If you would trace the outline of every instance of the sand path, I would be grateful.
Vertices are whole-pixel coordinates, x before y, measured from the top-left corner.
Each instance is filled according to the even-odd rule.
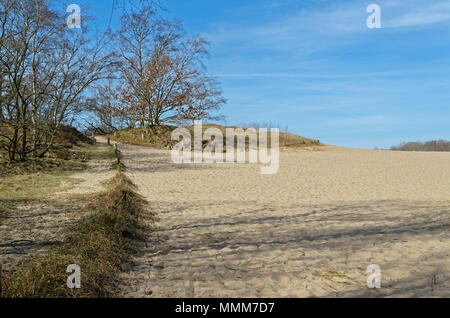
[[[320,152],[304,151],[281,153],[279,173],[275,175],[260,175],[258,165],[173,165],[168,151],[125,145],[121,145],[128,174],[138,187],[160,219],[149,236],[144,250],[134,257],[128,272],[120,274],[120,295],[127,297],[290,297],[399,296],[450,296],[450,153],[412,153],[379,151],[347,150],[330,147]],[[382,289],[374,290],[366,288],[367,268],[371,264],[378,264],[381,268]]]
[[[64,192],[60,194],[86,194],[98,192],[104,190],[104,182],[114,177],[115,171],[112,167],[111,161],[103,159],[96,159],[92,160],[88,160],[87,167],[85,170],[71,176],[73,179],[78,179],[80,182],[73,187],[68,191]],[[105,138],[96,136],[97,144],[93,147],[107,147]]]

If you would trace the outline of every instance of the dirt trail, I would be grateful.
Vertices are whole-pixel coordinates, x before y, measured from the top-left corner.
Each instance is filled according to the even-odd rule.
[[[110,160],[98,159],[94,160],[90,160],[87,165],[87,169],[74,175],[71,177],[82,181],[76,185],[71,189],[62,194],[84,194],[98,192],[103,190],[102,183],[114,177],[115,171],[112,167]],[[101,137],[96,137],[97,144],[96,147],[106,147],[106,142],[105,138]]]
[[[71,226],[84,215],[79,211],[83,211],[83,204],[76,200],[67,200],[51,204],[47,202],[38,202],[19,205],[0,222],[0,261],[3,265],[4,270],[14,269],[19,263],[30,256],[45,255],[51,246],[61,243],[63,236],[59,234]]]
[[[46,198],[18,205],[0,221],[0,261],[3,265],[4,270],[12,269],[29,256],[44,255],[52,245],[60,243],[64,237],[57,235],[71,226],[88,213],[85,208],[83,200],[72,195],[95,193],[102,190],[102,183],[115,175],[109,160],[93,160],[88,162],[86,170],[70,177],[82,180],[68,191],[54,194]]]
[[[333,149],[321,152],[301,151],[281,154],[279,172],[275,175],[260,175],[258,165],[173,165],[168,151],[125,145],[121,145],[128,174],[138,187],[160,219],[153,230],[149,232],[145,250],[134,257],[128,271],[120,276],[120,296],[131,297],[236,297],[387,296],[450,296],[450,169],[448,153],[410,153]],[[382,272],[382,289],[372,291],[366,287],[367,276],[366,271],[369,264],[379,264]]]

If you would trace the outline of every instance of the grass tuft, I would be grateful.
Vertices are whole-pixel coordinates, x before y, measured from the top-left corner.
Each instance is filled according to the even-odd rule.
[[[15,205],[14,202],[0,200],[0,221],[1,223],[1,219],[8,215],[13,210]]]
[[[15,162],[3,161],[1,162],[0,175],[1,177],[28,174],[32,173],[51,172],[61,172],[70,171],[74,172],[81,171],[85,169],[85,164],[78,160],[69,160],[46,158],[31,158],[24,162]]]

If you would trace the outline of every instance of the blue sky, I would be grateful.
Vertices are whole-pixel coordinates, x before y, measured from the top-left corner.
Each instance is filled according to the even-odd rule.
[[[351,147],[370,148],[380,147],[386,148],[404,141],[450,139],[450,0],[373,0],[369,1],[351,0],[248,0],[244,1],[232,0],[161,0],[169,11],[168,16],[180,18],[189,34],[203,34],[211,43],[211,55],[206,64],[210,73],[217,76],[221,83],[228,103],[223,109],[228,124],[271,122],[302,136],[319,139],[325,143]],[[93,11],[88,14],[96,16],[100,27],[106,26],[113,0],[90,2]],[[382,29],[368,29],[366,8],[373,2],[381,7]]]

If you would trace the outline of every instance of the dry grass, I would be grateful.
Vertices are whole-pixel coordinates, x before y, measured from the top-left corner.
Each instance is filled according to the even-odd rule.
[[[106,136],[111,138],[111,140],[126,144],[142,146],[147,146],[160,149],[172,149],[179,141],[171,141],[171,133],[178,127],[168,126],[162,126],[160,127],[130,129],[122,130],[110,135]],[[308,138],[301,137],[290,133],[280,133],[280,147],[289,148],[299,148],[315,146],[321,146],[320,141]],[[213,124],[205,124],[203,127],[203,132],[210,128],[218,128],[222,133],[225,138],[226,135],[226,128],[241,128],[234,126],[229,126],[229,127]],[[190,126],[185,128],[189,130],[192,136],[194,136],[194,126]],[[271,132],[268,135],[268,145],[270,148],[271,142]],[[246,149],[248,149],[248,137],[246,143]],[[208,141],[204,141],[204,146],[208,145]],[[224,137],[224,146],[226,146],[226,140]]]
[[[14,202],[4,201],[0,201],[0,224],[2,219],[3,218],[13,210],[14,206]]]
[[[149,146],[160,149],[170,149],[177,143],[172,141],[171,142],[171,137],[172,131],[176,129],[176,127],[168,126],[161,126],[159,127],[147,128],[127,129],[119,131],[110,135],[104,136],[110,138],[115,141],[126,144],[142,146]]]
[[[78,145],[91,145],[96,144],[94,140],[79,132],[76,128],[68,126],[61,126],[60,129],[55,137],[54,143],[52,148],[46,155],[47,158],[65,159],[63,160],[73,159],[71,149]],[[0,145],[4,145],[0,149],[0,161],[3,167],[4,162],[8,162],[8,155],[5,147],[12,135],[11,127],[1,126],[0,131],[4,136],[0,138]],[[31,137],[32,135],[31,131],[28,131],[27,145],[31,145],[32,141]],[[0,175],[4,172],[5,168],[0,170]],[[5,171],[12,170],[10,165]],[[38,152],[39,152],[44,149],[39,149]],[[27,158],[28,162],[31,158]]]
[[[62,244],[52,249],[49,254],[44,257],[36,257],[27,260],[12,272],[4,274],[2,298],[30,298],[87,297],[111,297],[116,272],[120,270],[122,264],[136,247],[138,241],[142,236],[142,227],[140,223],[140,215],[144,211],[145,203],[144,199],[136,193],[135,188],[127,177],[119,173],[109,185],[109,191],[91,197],[88,206],[90,216],[81,220],[76,228],[68,233],[65,237]],[[78,264],[81,268],[81,289],[69,289],[66,285],[67,275],[66,270],[69,264]]]
[[[84,170],[85,166],[81,161],[76,159],[70,160],[56,159],[46,158],[42,159],[38,158],[31,158],[24,162],[15,162],[1,161],[0,177],[15,175],[20,175],[33,173],[52,172],[77,171]]]
[[[72,174],[82,171],[86,168],[86,163],[83,163],[80,158],[91,160],[113,160],[115,156],[114,151],[111,147],[99,147],[84,145],[75,147],[72,149],[76,159],[67,160],[53,159],[37,159],[29,160],[23,163],[8,163],[14,167],[6,165],[1,169],[6,171],[0,178],[0,202],[5,200],[14,201],[41,199],[46,198],[60,192],[69,190],[81,180],[71,178]]]
[[[75,151],[83,152],[88,160],[109,160],[111,161],[115,159],[115,153],[113,148],[112,147],[102,146],[97,146],[95,147],[88,147],[74,148]]]
[[[143,205],[143,199],[136,194],[133,186],[125,176],[120,174],[108,183],[108,191],[99,194],[78,196],[73,198],[85,202],[86,216],[79,222],[77,227],[64,236],[61,244],[54,245],[45,257],[37,256],[29,258],[11,272],[4,273],[2,297],[105,297],[109,295],[114,276],[121,264],[136,245],[136,239],[140,237],[138,216]],[[70,178],[71,174],[84,169],[85,165],[79,158],[86,158],[90,160],[109,160],[115,157],[114,149],[110,147],[94,147],[80,144],[71,149],[77,159],[65,161],[54,159],[42,159],[42,163],[62,162],[67,165],[48,168],[48,164],[43,166],[44,173],[29,173],[19,166],[17,170],[22,170],[23,174],[11,173],[0,178],[0,222],[2,216],[14,212],[15,205],[34,200],[49,200],[56,205],[59,201],[52,198],[53,194],[71,188],[78,180]],[[71,264],[79,264],[82,269],[82,290],[71,290],[66,287],[67,266]]]
[[[0,201],[19,201],[39,199],[48,197],[56,193],[71,189],[79,181],[69,177],[74,172],[60,172],[58,173],[42,173],[8,176],[0,179]]]

